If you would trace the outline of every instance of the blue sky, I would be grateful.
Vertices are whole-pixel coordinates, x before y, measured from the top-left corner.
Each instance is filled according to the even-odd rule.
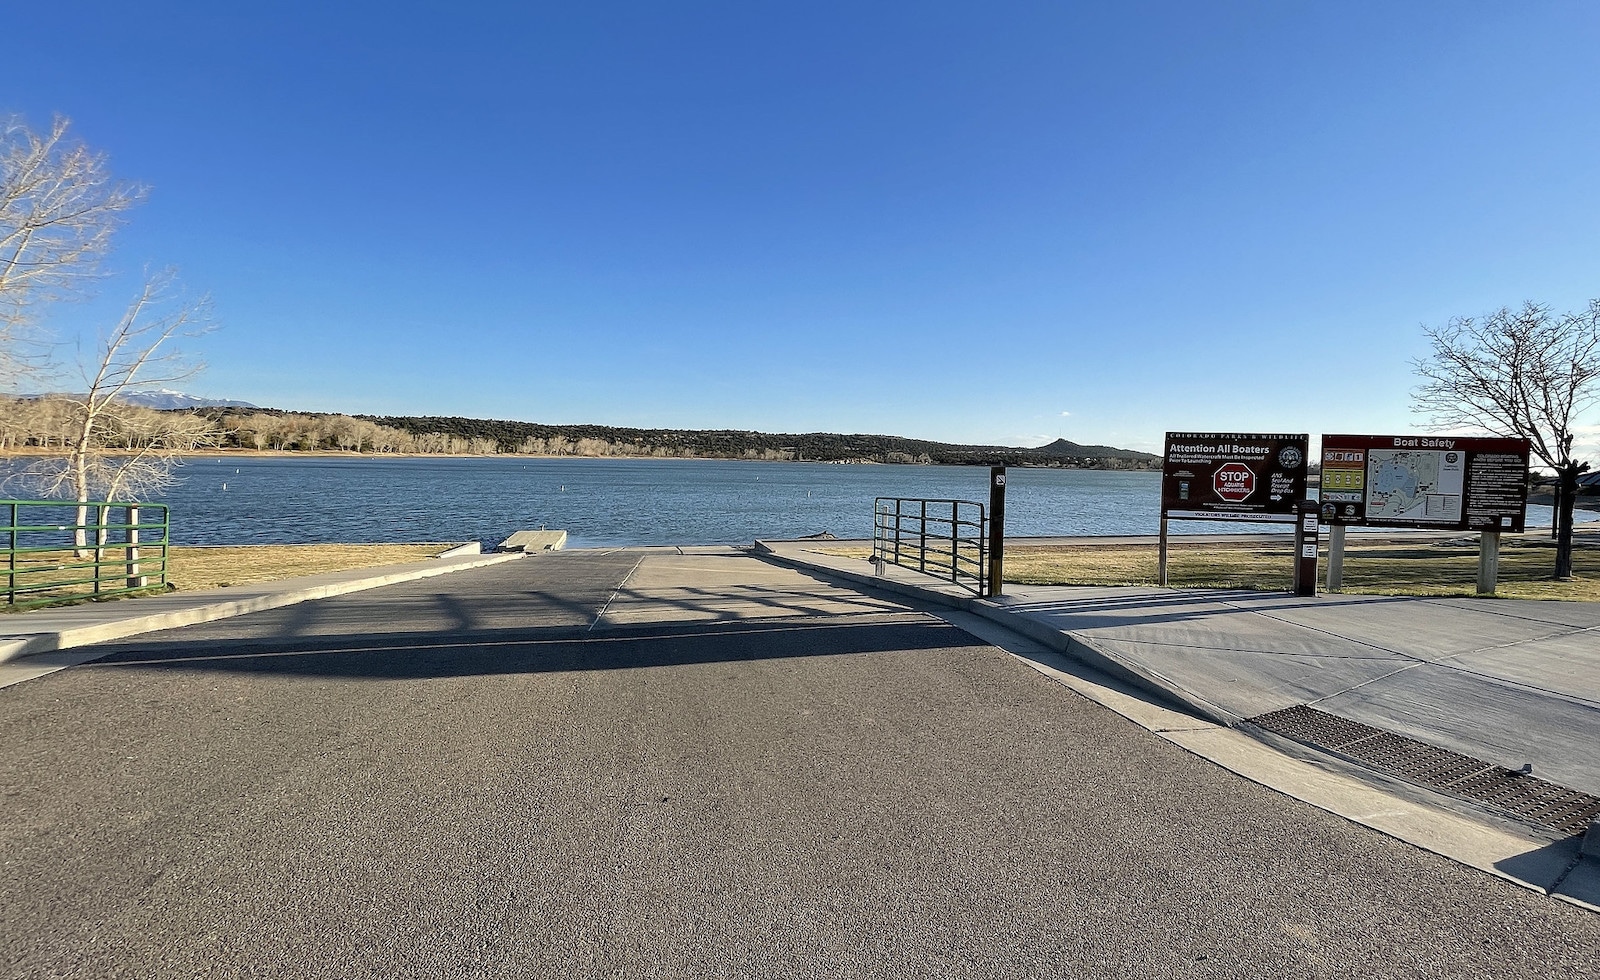
[[[67,337],[122,301],[146,264],[177,266],[190,289],[212,293],[221,329],[195,344],[210,366],[190,390],[295,410],[454,415],[649,426],[886,432],[958,442],[1039,444],[1057,437],[1156,450],[1166,429],[1409,432],[1410,360],[1423,352],[1419,326],[1535,299],[1573,310],[1600,293],[1600,9],[1594,3],[689,3],[350,4],[83,3],[9,10],[0,107],[42,126],[56,112],[152,195],[121,234],[103,304],[64,311],[55,325]]]

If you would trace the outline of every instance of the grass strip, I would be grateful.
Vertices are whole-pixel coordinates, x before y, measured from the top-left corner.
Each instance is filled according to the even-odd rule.
[[[282,580],[299,576],[418,561],[434,557],[451,547],[454,543],[414,543],[410,544],[317,544],[226,546],[174,546],[170,550],[168,579],[180,590],[190,591]]]
[[[1342,592],[1350,594],[1421,596],[1475,596],[1479,545],[1474,541],[1363,545],[1346,543]],[[1020,584],[1099,586],[1155,586],[1158,575],[1158,546],[1150,544],[1115,544],[1027,545],[1007,544],[1004,581]],[[1292,587],[1292,548],[1288,545],[1188,544],[1174,541],[1169,547],[1168,580],[1170,587],[1287,591]],[[1574,545],[1573,580],[1561,582],[1553,580],[1554,544],[1548,538],[1503,536],[1501,543],[1497,597],[1508,598],[1600,601],[1600,548],[1588,542]],[[870,548],[827,549],[828,554],[867,558]],[[1318,573],[1326,581],[1326,545]]]
[[[411,543],[407,544],[315,544],[220,546],[170,546],[168,553],[168,581],[175,590],[200,591],[236,585],[257,584],[322,573],[427,560],[454,546],[450,543]],[[91,586],[82,585],[27,596],[31,599],[55,598],[64,602],[81,601],[91,598]],[[32,568],[74,562],[70,548],[61,552],[29,556]],[[144,548],[145,573],[155,574],[158,552],[148,547]],[[107,560],[121,560],[122,550],[107,549]],[[41,579],[18,576],[19,583]],[[4,611],[19,611],[14,607],[0,606]]]

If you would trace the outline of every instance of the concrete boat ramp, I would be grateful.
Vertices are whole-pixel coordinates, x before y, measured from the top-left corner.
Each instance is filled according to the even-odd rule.
[[[8,616],[9,643],[37,651],[0,665],[0,781],[10,818],[0,825],[0,976],[221,975],[496,975],[784,976],[969,975],[1495,977],[1600,976],[1595,858],[1580,857],[1580,839],[1360,763],[1354,744],[1398,737],[1574,791],[1593,786],[1593,611],[1586,605],[1481,601],[1371,602],[1146,590],[1016,590],[1002,602],[976,602],[905,572],[874,579],[867,564],[780,543],[766,547],[521,552],[368,572],[371,588],[280,585],[306,600],[228,611],[215,595],[177,596]],[[1306,708],[1381,733],[1330,748],[1271,716]],[[127,623],[159,613],[189,624],[115,639],[110,609]]]
[[[503,552],[527,552],[556,551],[565,549],[568,538],[567,532],[563,530],[552,530],[540,529],[517,531],[501,542],[496,551]]]

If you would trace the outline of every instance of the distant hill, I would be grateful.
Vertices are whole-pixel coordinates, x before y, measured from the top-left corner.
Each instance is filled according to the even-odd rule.
[[[335,450],[371,454],[529,455],[603,457],[702,458],[924,464],[1033,466],[1108,469],[1159,469],[1159,456],[1101,445],[1081,445],[1062,438],[1037,448],[954,444],[880,434],[768,433],[746,430],[650,429],[587,424],[565,425],[456,417],[370,416],[291,412],[234,401],[201,398],[174,391],[157,391],[127,399],[145,409],[195,413],[212,423],[212,444],[222,449],[309,451]],[[52,399],[72,396],[23,396],[21,400],[39,402],[0,429],[0,448],[61,445],[60,420],[72,417],[70,406],[50,406]]]
[[[505,451],[538,451],[538,445],[578,444],[588,440],[620,448],[616,455],[650,455],[878,462],[1117,468],[1152,468],[1159,465],[1160,456],[1105,446],[1083,446],[1064,439],[1036,448],[952,444],[880,434],[805,433],[797,434],[731,430],[648,429],[594,425],[554,425],[513,421],[439,417],[373,416],[369,421],[416,435],[440,433],[465,439],[491,439]]]
[[[1082,445],[1060,438],[1047,445],[1029,451],[1042,458],[1078,459],[1089,458],[1108,458],[1137,460],[1145,462],[1159,462],[1161,457],[1150,454],[1100,445]]]
[[[367,438],[381,451],[496,453],[591,456],[725,458],[816,461],[1031,466],[1118,469],[1159,468],[1160,457],[1136,451],[1096,445],[1084,446],[1062,438],[1038,448],[952,444],[883,434],[765,433],[748,430],[651,429],[588,424],[548,424],[518,421],[429,416],[346,416],[261,409],[246,413],[227,407],[201,408],[201,413],[217,419],[230,439],[240,439],[240,432],[263,431],[262,424],[251,419],[274,416],[281,422],[256,442],[276,448],[322,448],[331,437],[326,432],[307,442],[318,420],[345,431],[358,420],[401,438]]]

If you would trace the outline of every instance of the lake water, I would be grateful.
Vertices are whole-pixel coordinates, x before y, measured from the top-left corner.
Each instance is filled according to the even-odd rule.
[[[499,542],[515,530],[545,527],[569,531],[569,547],[744,543],[760,538],[794,538],[826,531],[842,538],[870,538],[874,496],[957,498],[987,502],[987,467],[964,467],[646,459],[355,457],[207,457],[190,459],[180,470],[181,482],[161,499],[172,506],[172,539],[181,544],[446,541]],[[1008,471],[1007,536],[1153,534],[1158,530],[1160,473],[1013,468]],[[1261,526],[1175,522],[1174,533],[1264,530]],[[1549,522],[1549,508],[1529,507],[1529,524]]]
[[[987,468],[701,460],[552,458],[193,458],[182,469],[183,482],[163,499],[173,507],[173,539],[181,543],[474,540],[496,543],[516,530],[544,527],[569,531],[569,547],[752,542],[757,538],[791,538],[827,531],[839,537],[870,537],[875,496],[988,499]],[[1093,534],[1154,533],[1156,526],[1160,476],[1156,473],[1015,469],[1008,471],[1007,528],[1014,534]]]

